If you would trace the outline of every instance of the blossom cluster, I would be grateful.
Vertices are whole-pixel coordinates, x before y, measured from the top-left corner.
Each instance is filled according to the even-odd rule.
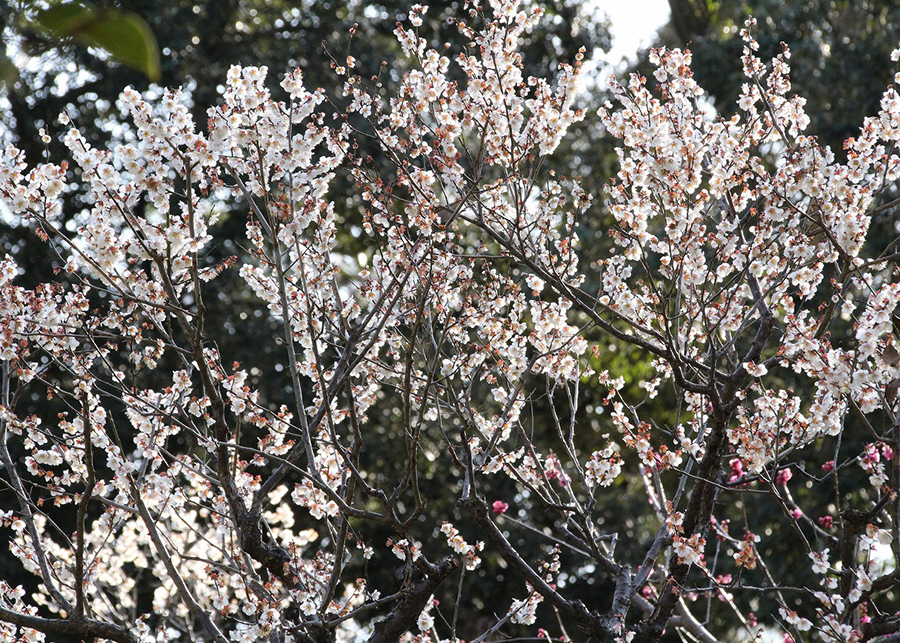
[[[0,582],[0,636],[40,641],[63,621],[86,639],[149,641],[353,640],[457,641],[457,619],[441,612],[440,601],[476,591],[487,560],[524,580],[527,593],[473,637],[483,641],[505,626],[522,633],[570,626],[597,640],[659,640],[669,623],[688,639],[715,640],[682,598],[721,597],[751,638],[764,636],[749,607],[766,600],[779,628],[832,641],[862,640],[872,613],[886,615],[897,576],[900,435],[896,255],[875,250],[867,240],[875,212],[900,175],[900,98],[892,87],[840,160],[808,133],[804,99],[791,94],[789,50],[764,63],[748,22],[743,31],[745,80],[734,117],[723,119],[704,106],[688,50],[653,50],[653,76],[612,83],[613,98],[598,115],[617,146],[619,168],[603,203],[614,223],[609,242],[583,243],[583,224],[593,200],[577,182],[544,169],[570,127],[585,117],[577,102],[583,52],[550,79],[526,77],[521,45],[544,14],[515,0],[493,0],[454,24],[470,46],[453,57],[421,35],[428,9],[416,4],[394,33],[406,58],[395,92],[359,75],[352,55],[335,62],[346,104],[304,84],[302,69],[287,73],[274,97],[265,68],[233,66],[205,130],[196,126],[182,91],[167,91],[155,102],[128,88],[120,99],[132,122],[120,145],[98,150],[74,127],[63,137],[72,162],[28,167],[19,149],[7,147],[0,161],[0,207],[47,241],[57,278],[27,288],[12,257],[0,258],[0,464],[15,505],[0,514],[13,556],[40,581],[32,594]],[[226,270],[235,273],[276,336],[252,338],[271,351],[237,360],[208,307]],[[780,586],[793,584],[766,560],[767,516],[744,497],[761,497],[789,523],[820,587],[788,604]],[[220,257],[222,222],[245,215],[240,256]],[[841,506],[811,507],[796,489],[833,481]],[[624,347],[642,357],[626,375],[602,369]],[[342,248],[343,225],[357,207],[360,253]],[[606,524],[636,490],[647,498],[609,532]],[[613,602],[582,603],[587,578]],[[70,214],[64,199],[70,188],[84,190],[81,210]],[[355,202],[334,194],[337,177],[353,182]],[[391,584],[373,566],[395,566]],[[869,485],[845,494],[848,477]],[[900,628],[900,619],[884,616],[878,626]],[[741,519],[744,537],[727,533]]]

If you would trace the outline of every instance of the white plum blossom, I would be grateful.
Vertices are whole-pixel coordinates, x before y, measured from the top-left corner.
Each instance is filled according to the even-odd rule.
[[[467,46],[434,48],[428,7],[413,4],[394,32],[404,60],[388,72],[389,83],[363,78],[350,54],[331,57],[343,97],[304,84],[304,67],[270,83],[266,67],[233,65],[202,129],[181,90],[124,91],[118,103],[131,119],[120,144],[97,148],[63,116],[66,161],[31,166],[13,144],[0,153],[0,211],[49,245],[33,275],[10,256],[0,257],[0,473],[8,498],[0,520],[17,571],[35,576],[29,590],[0,581],[0,639],[40,642],[64,630],[86,640],[159,641],[355,640],[450,641],[563,634],[576,640],[716,639],[716,601],[705,601],[708,619],[695,612],[694,599],[717,597],[757,641],[765,634],[749,610],[772,615],[771,625],[837,642],[873,638],[872,616],[900,629],[890,598],[897,570],[900,353],[895,242],[872,243],[870,230],[900,176],[900,94],[891,87],[840,156],[818,144],[803,98],[792,94],[788,48],[766,62],[759,57],[751,18],[742,29],[744,81],[733,117],[718,116],[692,75],[690,51],[665,48],[650,51],[651,72],[610,83],[612,95],[598,116],[617,144],[618,169],[599,202],[579,182],[558,174],[551,156],[579,120],[584,50],[549,77],[527,77],[525,57],[545,10],[514,0],[492,0],[452,20]],[[768,554],[767,537],[799,552],[819,578],[815,591],[788,592],[795,579]],[[485,596],[476,575],[500,571],[525,597]],[[593,217],[608,216],[609,239],[590,236]],[[454,600],[452,623],[438,603]],[[469,620],[481,604],[501,607]],[[764,588],[750,576],[757,568],[767,575]]]

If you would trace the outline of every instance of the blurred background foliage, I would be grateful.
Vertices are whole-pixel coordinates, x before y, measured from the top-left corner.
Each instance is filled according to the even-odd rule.
[[[116,55],[115,45],[42,24],[40,12],[58,3],[0,1],[0,26],[6,51],[0,51],[0,142],[17,144],[32,163],[66,158],[55,117],[65,110],[91,143],[100,147],[123,132],[116,98],[127,85],[157,95],[160,87],[185,87],[196,123],[205,126],[207,106],[216,104],[228,68],[233,64],[267,65],[274,96],[282,96],[277,84],[283,71],[301,67],[308,87],[323,87],[339,107],[342,79],[330,70],[326,51],[337,59],[353,54],[363,78],[379,74],[388,88],[399,80],[405,65],[391,31],[407,14],[409,3],[332,0],[130,0],[93,4],[89,10],[146,27],[148,61],[158,50],[158,69]],[[794,89],[808,99],[809,130],[840,157],[843,140],[855,134],[864,116],[876,113],[882,92],[894,76],[888,55],[900,42],[900,4],[889,0],[669,0],[673,19],[659,32],[656,45],[691,46],[697,79],[720,114],[730,116],[743,78],[740,62],[742,44],[737,33],[748,13],[755,16],[763,60],[779,51],[781,40],[791,46]],[[215,283],[216,298],[208,300],[208,327],[216,329],[216,342],[225,363],[240,361],[272,405],[292,399],[283,350],[275,341],[279,327],[234,271],[226,271]],[[608,97],[597,89],[582,99],[588,115],[564,140],[553,163],[561,173],[579,177],[595,200],[578,233],[593,259],[606,240],[610,222],[603,208],[602,185],[616,172],[613,142],[603,135],[595,110]],[[572,60],[580,47],[587,47],[587,58],[610,47],[610,28],[602,13],[577,0],[545,2],[547,17],[525,43],[526,74],[553,76],[558,62]],[[812,582],[806,554],[793,540],[776,536],[789,528],[783,508],[769,498],[749,491],[721,511],[720,520],[732,520],[731,536],[741,539],[746,528],[763,536],[761,553],[790,571],[792,586]],[[618,546],[617,555],[635,566],[655,535],[659,523],[647,509],[643,480],[625,475],[598,500],[600,531],[635,535]],[[503,560],[486,552],[484,565],[468,583],[461,607],[464,639],[491,626],[490,615],[506,612],[510,583],[524,596],[524,583],[506,570]],[[509,517],[499,519],[527,560],[548,556],[554,519],[499,475],[491,494],[510,503]],[[673,391],[664,389],[652,400],[636,384],[650,369],[639,351],[604,340],[593,367],[626,379],[629,401],[641,402],[660,428],[670,430],[675,420]],[[425,452],[422,467],[429,519],[417,536],[436,557],[445,551],[432,529],[435,516],[453,516],[464,534],[475,539],[474,529],[457,514],[443,477],[445,461]],[[400,471],[390,444],[402,427],[395,408],[382,404],[374,409],[367,428],[376,438],[366,443],[366,464],[376,481],[390,486]],[[24,272],[21,282],[28,284],[51,278],[55,266],[44,245],[19,223],[0,219],[0,252],[13,254]],[[826,440],[809,449],[809,472],[799,472],[791,486],[797,501],[815,518],[837,512],[839,499],[819,484],[819,464],[834,457],[835,443]],[[560,583],[586,602],[608,601],[612,586],[564,547]],[[359,222],[362,204],[341,176],[332,190],[342,222],[340,246],[352,257],[367,248]],[[609,431],[602,401],[607,391],[582,382],[579,449],[589,454],[597,436]],[[447,41],[458,52],[464,43],[448,18],[462,15],[462,2],[433,2],[421,32],[438,49]],[[246,208],[238,203],[220,219],[209,263],[241,253]],[[740,625],[727,605],[710,595],[696,612],[704,620],[731,629],[741,641]],[[531,430],[547,435],[535,442],[553,443],[547,397],[533,401]],[[397,560],[375,559],[370,563],[371,586],[390,588]],[[35,585],[5,549],[0,558],[7,582]],[[73,218],[86,205],[77,192],[68,196],[66,215]],[[445,607],[455,603],[456,582],[449,582],[441,599]],[[887,210],[877,223],[885,232],[893,228],[896,212]],[[378,548],[390,534],[368,529],[365,537]],[[748,583],[766,584],[762,569],[746,573]],[[634,69],[647,73],[646,51],[635,60]],[[776,603],[760,601],[758,614],[773,613]],[[25,402],[35,407],[48,404],[41,396]],[[42,127],[51,135],[51,143],[41,143]],[[640,470],[630,457],[625,472]],[[722,558],[730,559],[728,544],[722,545]],[[785,380],[785,388],[803,383]]]
[[[693,53],[693,68],[698,82],[711,96],[718,112],[727,118],[734,113],[737,96],[745,80],[740,61],[743,43],[737,34],[749,14],[759,21],[753,32],[760,45],[760,57],[765,60],[780,52],[782,41],[790,47],[793,90],[808,100],[807,109],[811,122],[808,132],[815,135],[841,158],[844,140],[857,134],[864,117],[877,113],[881,96],[896,71],[890,60],[890,53],[900,45],[900,3],[891,0],[752,0],[741,2],[702,0],[669,0],[674,19],[661,34],[661,43],[690,48]]]

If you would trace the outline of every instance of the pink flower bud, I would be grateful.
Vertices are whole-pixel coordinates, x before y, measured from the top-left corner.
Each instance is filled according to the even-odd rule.
[[[492,508],[494,513],[500,515],[506,512],[509,507],[508,503],[498,500],[493,502]]]
[[[736,458],[732,458],[729,462],[731,469],[732,474],[730,478],[729,477],[729,482],[734,482],[738,480],[744,476],[743,466],[741,460]]]
[[[786,468],[779,471],[776,475],[776,483],[779,485],[785,485],[792,477],[792,472],[790,468]]]

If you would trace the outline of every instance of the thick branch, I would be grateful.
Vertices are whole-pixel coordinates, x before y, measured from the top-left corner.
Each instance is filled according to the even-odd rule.
[[[98,638],[106,639],[120,643],[137,643],[137,638],[125,628],[120,626],[91,619],[52,619],[22,614],[0,606],[0,620],[25,628],[30,628],[54,636],[73,636],[91,640]]]
[[[403,633],[411,629],[437,587],[459,566],[457,558],[447,557],[436,566],[434,570],[415,584],[408,593],[394,608],[388,617],[375,624],[374,632],[368,643],[392,643],[398,640]]]

